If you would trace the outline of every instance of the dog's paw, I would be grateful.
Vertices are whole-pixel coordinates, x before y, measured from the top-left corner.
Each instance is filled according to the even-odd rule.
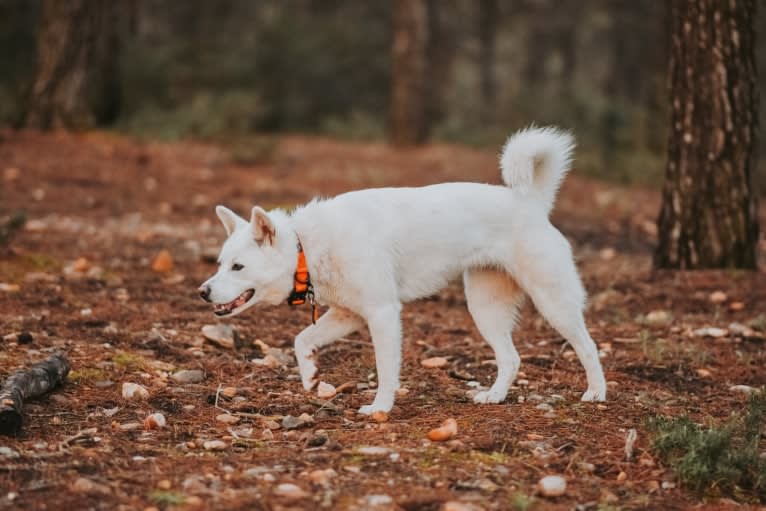
[[[372,404],[363,406],[358,409],[358,413],[362,415],[371,415],[376,412],[382,412],[387,413],[391,411],[392,406],[388,406],[388,407],[377,405],[373,402]]]
[[[589,389],[584,392],[581,398],[581,401],[586,402],[602,402],[606,400],[606,390],[593,390]]]
[[[299,359],[299,369],[303,386],[306,391],[310,391],[318,384],[317,371],[316,365],[309,359]]]
[[[491,389],[485,391],[481,391],[475,394],[473,398],[473,401],[478,404],[489,404],[500,403],[504,401],[507,393],[494,391]]]

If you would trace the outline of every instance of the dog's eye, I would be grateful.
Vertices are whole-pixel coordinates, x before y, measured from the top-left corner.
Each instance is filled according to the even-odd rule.
[[[231,267],[231,270],[234,271],[239,271],[243,269],[244,267],[243,265],[238,263],[234,263]]]

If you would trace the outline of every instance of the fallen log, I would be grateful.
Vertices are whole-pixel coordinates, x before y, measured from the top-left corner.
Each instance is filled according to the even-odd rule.
[[[23,369],[15,372],[5,381],[0,389],[0,434],[9,435],[16,435],[20,432],[22,425],[22,410],[25,399],[41,396],[64,383],[71,365],[63,353],[56,353],[45,360],[34,365],[28,369]]]

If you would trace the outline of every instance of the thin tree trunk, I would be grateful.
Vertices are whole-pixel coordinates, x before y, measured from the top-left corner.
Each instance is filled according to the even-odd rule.
[[[427,52],[429,35],[428,30],[428,13],[426,0],[394,0],[392,59],[392,81],[390,115],[390,140],[397,145],[410,145],[422,143],[427,137],[428,132],[426,91],[427,87]]]
[[[453,29],[447,21],[451,14],[439,0],[427,0],[428,36],[426,59],[427,70],[425,75],[426,85],[425,97],[426,107],[425,130],[427,135],[431,128],[443,119],[445,115],[446,95],[450,81],[450,77],[455,51],[455,34]]]
[[[23,123],[24,127],[40,129],[87,129],[114,119],[119,108],[119,89],[117,56],[119,47],[117,19],[121,2],[112,0],[44,0],[41,23],[38,36],[37,67],[35,78],[32,86]]]
[[[656,267],[686,269],[724,267],[755,269],[758,234],[756,198],[750,179],[755,167],[754,154],[756,141],[758,102],[754,58],[754,23],[757,0],[722,1],[716,0],[674,0],[671,4],[672,37],[670,68],[672,121],[662,207],[658,221],[659,242],[654,261]]]
[[[483,110],[482,114],[485,122],[490,120],[495,108],[496,89],[495,78],[495,47],[497,27],[498,9],[497,0],[479,0],[478,9],[478,35],[480,43],[479,65],[480,83]]]

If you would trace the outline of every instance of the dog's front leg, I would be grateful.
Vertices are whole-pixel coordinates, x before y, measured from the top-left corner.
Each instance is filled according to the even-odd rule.
[[[401,321],[400,316],[401,304],[378,307],[366,316],[374,347],[378,380],[378,388],[373,404],[360,407],[359,413],[368,415],[378,411],[389,412],[393,406],[396,392],[399,387],[399,377],[401,362]]]
[[[354,332],[363,326],[364,322],[358,315],[341,308],[332,307],[315,324],[308,327],[299,333],[295,340],[295,352],[303,385],[306,390],[311,390],[317,383],[316,377],[317,369],[314,359],[314,352],[318,348],[331,343],[339,338]]]

